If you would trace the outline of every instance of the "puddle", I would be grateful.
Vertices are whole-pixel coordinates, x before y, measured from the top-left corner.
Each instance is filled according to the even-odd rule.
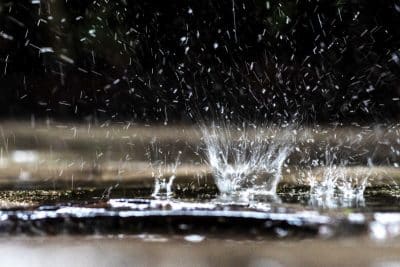
[[[258,200],[240,203],[223,202],[218,198],[216,189],[212,187],[176,190],[174,199],[154,199],[149,188],[130,187],[113,189],[108,198],[104,198],[103,190],[95,189],[68,191],[48,191],[38,190],[2,191],[0,195],[3,199],[27,205],[4,206],[0,212],[0,235],[86,234],[137,235],[146,233],[159,234],[174,234],[183,235],[188,242],[201,242],[206,236],[238,239],[242,238],[251,239],[294,239],[309,237],[326,239],[339,237],[366,236],[376,240],[392,238],[400,235],[400,201],[397,190],[384,187],[366,188],[364,205],[329,208],[310,205],[307,188],[285,185],[279,187],[278,194],[279,201],[262,201]]]

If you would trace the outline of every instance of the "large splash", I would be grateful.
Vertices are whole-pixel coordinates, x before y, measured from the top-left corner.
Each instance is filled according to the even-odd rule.
[[[261,127],[256,127],[225,125],[220,125],[212,124],[210,127],[202,126],[203,139],[206,149],[207,162],[211,168],[216,184],[222,196],[230,196],[239,195],[243,196],[266,195],[275,195],[278,183],[281,178],[282,166],[291,151],[291,145],[286,138],[278,139],[274,130]]]

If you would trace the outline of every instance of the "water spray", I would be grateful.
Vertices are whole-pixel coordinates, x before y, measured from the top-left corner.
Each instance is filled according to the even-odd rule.
[[[310,173],[308,177],[310,188],[310,204],[313,206],[317,206],[331,208],[340,207],[361,206],[364,202],[364,192],[366,188],[369,176],[369,174],[361,173],[354,168],[349,168],[349,161],[341,158],[337,164],[338,156],[332,149],[327,149],[325,155],[325,162],[323,171],[320,177]]]
[[[240,127],[235,127],[227,125],[220,126],[213,123],[210,127],[202,127],[203,139],[206,149],[207,161],[212,171],[215,182],[222,196],[227,197],[238,196],[250,197],[256,195],[275,195],[277,187],[282,175],[281,174],[282,165],[291,151],[291,145],[278,140],[275,135],[268,134],[272,129]]]
[[[181,164],[180,157],[182,153],[181,150],[174,154],[169,150],[165,150],[158,144],[156,140],[153,140],[147,152],[147,155],[149,159],[149,163],[151,170],[151,174],[154,179],[154,190],[151,197],[162,199],[172,198],[173,194],[172,188],[174,180],[175,180],[178,166]],[[171,161],[172,157],[174,159]]]

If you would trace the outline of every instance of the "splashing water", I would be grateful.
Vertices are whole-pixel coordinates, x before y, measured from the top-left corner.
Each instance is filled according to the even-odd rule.
[[[359,199],[363,198],[363,195],[367,185],[368,177],[370,176],[361,176],[357,173],[353,175],[349,174],[348,174],[344,171],[341,172],[343,173],[340,177],[340,179],[338,179],[337,188],[338,191],[341,196],[346,199]]]
[[[356,170],[356,168],[348,168],[348,161],[342,161],[338,164],[333,163],[337,156],[327,151],[326,154],[327,167],[326,165],[320,178],[319,178],[311,174],[308,176],[310,187],[310,204],[313,206],[332,208],[339,207],[362,206],[364,202],[364,192],[366,188],[369,176],[369,175]]]
[[[282,142],[274,140],[276,136],[268,136],[266,129],[255,128],[249,131],[245,127],[241,128],[238,127],[220,126],[214,124],[209,127],[202,127],[203,141],[205,143],[207,160],[212,170],[216,184],[222,196],[243,195],[241,196],[269,195],[276,194],[276,189],[281,176],[282,165],[291,151],[290,145]]]
[[[178,151],[178,153],[173,153],[169,150],[165,150],[158,144],[156,140],[153,140],[147,152],[147,155],[149,159],[149,163],[151,170],[151,174],[155,181],[154,190],[152,194],[153,197],[162,199],[169,198],[173,196],[172,186],[174,181],[176,177],[177,167],[181,164],[180,159],[181,151]],[[172,157],[175,159],[171,161]]]

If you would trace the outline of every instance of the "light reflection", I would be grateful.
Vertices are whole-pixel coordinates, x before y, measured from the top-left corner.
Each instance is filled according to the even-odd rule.
[[[38,161],[39,158],[36,152],[31,150],[16,150],[12,152],[11,156],[12,160],[16,163],[32,163]]]

